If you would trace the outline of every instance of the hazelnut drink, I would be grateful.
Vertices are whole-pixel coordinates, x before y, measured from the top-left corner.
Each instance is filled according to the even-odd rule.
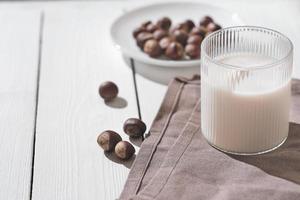
[[[234,154],[251,155],[265,153],[273,150],[280,146],[286,139],[288,135],[289,125],[289,117],[291,89],[291,79],[293,67],[293,46],[290,40],[285,36],[277,31],[266,28],[254,26],[237,26],[222,29],[207,36],[203,41],[201,47],[201,123],[202,133],[209,143],[213,146],[225,152]]]
[[[223,150],[228,151],[250,153],[264,151],[278,145],[284,141],[288,134],[289,125],[290,87],[290,80],[280,87],[269,90],[269,79],[264,79],[265,88],[260,84],[243,84],[243,81],[247,82],[246,78],[240,82],[237,86],[232,89],[227,88],[215,81],[210,81],[202,76],[202,88],[201,92],[203,106],[201,111],[202,125],[202,132],[206,139],[212,144]],[[220,62],[233,65],[246,66],[250,66],[263,65],[269,63],[274,62],[273,58],[263,56],[245,55],[233,56],[220,59]]]

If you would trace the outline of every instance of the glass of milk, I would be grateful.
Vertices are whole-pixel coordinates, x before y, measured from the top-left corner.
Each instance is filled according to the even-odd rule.
[[[288,135],[289,125],[289,117],[291,86],[291,80],[293,57],[293,46],[291,42],[287,37],[276,31],[260,27],[245,26],[227,28],[220,30],[209,35],[203,42],[201,48],[201,119],[202,133],[209,143],[216,148],[225,152],[236,154],[250,155],[264,153],[273,150],[283,144]]]

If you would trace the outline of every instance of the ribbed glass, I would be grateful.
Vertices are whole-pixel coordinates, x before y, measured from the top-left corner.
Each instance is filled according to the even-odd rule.
[[[209,143],[215,147],[226,152],[237,154],[257,154],[266,152],[274,149],[282,144],[288,136],[289,122],[290,95],[290,83],[292,71],[293,53],[293,46],[290,40],[279,32],[261,27],[243,26],[226,28],[211,34],[202,42],[201,51],[201,119],[202,133]]]

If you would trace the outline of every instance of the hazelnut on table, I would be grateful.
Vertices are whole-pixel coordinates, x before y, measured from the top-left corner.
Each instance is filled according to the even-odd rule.
[[[146,130],[146,124],[142,121],[140,119],[134,118],[129,118],[124,122],[123,129],[125,133],[131,137],[142,137]]]
[[[114,150],[115,147],[118,142],[122,141],[122,140],[121,136],[117,133],[113,131],[109,130],[106,130],[99,135],[97,139],[97,142],[99,145],[103,150],[108,152]]]
[[[126,141],[121,141],[117,143],[115,147],[115,153],[117,157],[123,160],[126,160],[130,158],[134,155],[135,151],[135,147],[134,149],[133,145]]]
[[[110,81],[105,81],[107,82],[103,82],[99,87],[99,93],[102,98],[106,101],[109,101],[115,98],[116,96],[117,98],[118,92],[118,88],[116,84]]]

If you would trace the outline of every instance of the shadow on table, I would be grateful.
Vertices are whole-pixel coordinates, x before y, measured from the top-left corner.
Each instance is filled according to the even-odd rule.
[[[295,123],[290,123],[290,128],[289,135],[287,139],[283,145],[277,149],[271,152],[264,154],[252,156],[245,156],[229,155],[233,158],[238,160],[255,166],[259,168],[269,174],[278,177],[291,181],[295,183],[300,184],[300,125]]]
[[[110,107],[114,108],[118,108],[119,109],[127,107],[127,103],[128,104],[126,100],[124,98],[120,97],[116,97],[116,98],[110,101],[105,101],[105,104]]]
[[[198,67],[165,67],[148,64],[140,62],[136,60],[134,60],[135,68],[135,72],[146,78],[150,80],[164,85],[168,85],[168,84],[174,77],[178,76],[191,77],[195,74],[199,74],[200,72],[200,66]],[[131,68],[130,59],[127,57],[123,56],[123,58],[127,66]]]
[[[129,137],[130,142],[136,146],[141,147],[141,145],[143,141],[143,137]]]
[[[123,160],[117,157],[115,153],[113,152],[106,152],[104,153],[107,158],[112,161],[116,163],[124,165],[126,168],[130,169],[132,165],[134,160],[135,160],[136,155],[135,154],[128,160]]]

